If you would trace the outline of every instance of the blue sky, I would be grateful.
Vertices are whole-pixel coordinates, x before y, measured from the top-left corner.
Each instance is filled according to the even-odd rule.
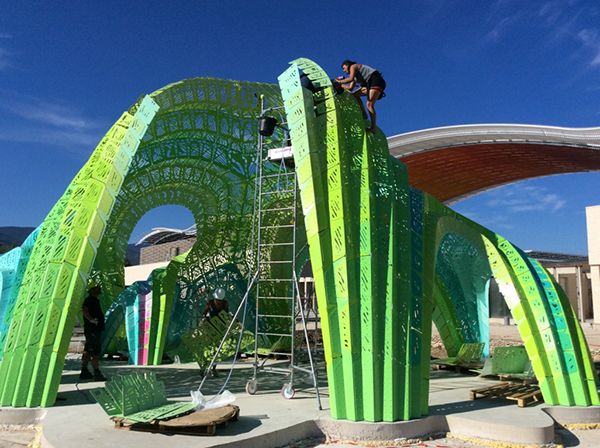
[[[39,1],[3,2],[0,12],[0,226],[38,226],[113,123],[140,96],[182,79],[203,76],[274,83],[289,61],[301,56],[315,60],[333,77],[341,75],[340,62],[349,58],[381,70],[387,82],[387,98],[377,104],[378,124],[388,136],[439,126],[479,123],[513,123],[576,127],[600,126],[600,4],[595,0],[552,1],[410,0],[387,2],[272,1],[251,2],[227,1],[122,2]],[[600,204],[600,173],[586,173],[533,180],[501,188],[456,204],[454,208],[525,248],[587,254],[585,207]],[[142,218],[132,237],[140,237],[154,226],[187,227],[193,223],[189,211],[173,206],[154,210]]]

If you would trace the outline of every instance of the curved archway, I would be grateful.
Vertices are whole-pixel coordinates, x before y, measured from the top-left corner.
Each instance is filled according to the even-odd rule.
[[[113,227],[110,220],[115,206],[118,213],[121,203],[128,204],[136,189],[144,190],[153,184],[140,170],[157,160],[158,151],[152,151],[152,144],[169,137],[183,141],[191,135],[208,143],[189,149],[211,151],[207,166],[231,166],[230,172],[248,179],[252,168],[252,157],[255,153],[256,119],[259,112],[255,107],[255,95],[265,95],[268,104],[279,104],[279,93],[275,86],[256,83],[242,83],[210,79],[196,79],[176,83],[158,91],[135,104],[110,130],[44,222],[23,282],[26,288],[21,288],[5,349],[5,357],[0,367],[1,404],[17,406],[47,406],[54,402],[70,334],[83,297],[84,285],[98,253],[98,266],[115,254],[123,253],[124,240],[102,241],[103,234]],[[185,170],[181,167],[164,168],[152,173],[159,179],[168,177],[174,181]],[[239,180],[228,190],[232,197],[243,195],[244,191]],[[117,267],[111,266],[105,275],[118,274],[125,258],[116,256]],[[248,214],[252,207],[241,205],[232,209],[235,213]],[[212,148],[229,148],[216,155]],[[111,249],[105,249],[105,244],[111,244]],[[237,156],[227,159],[228,153]],[[134,215],[128,222],[137,221]]]
[[[569,303],[554,287],[547,274],[539,264],[529,258],[505,239],[457,214],[435,200],[429,200],[428,205],[429,212],[425,216],[427,220],[434,220],[427,225],[436,226],[439,240],[450,230],[460,233],[461,226],[465,229],[470,241],[483,243],[491,274],[496,278],[501,292],[514,318],[541,388],[545,401],[550,404],[573,405],[590,405],[598,402],[598,395],[594,387],[590,388],[590,383],[594,384],[594,375],[586,345],[579,337],[580,328]],[[474,321],[480,322],[485,316],[479,315]]]
[[[555,318],[562,317],[569,321],[569,313],[559,299],[553,300],[532,265],[506,240],[452,211],[430,195],[409,186],[407,174],[395,160],[379,157],[387,152],[380,132],[373,135],[365,133],[364,124],[354,122],[361,116],[345,104],[351,97],[344,93],[335,95],[329,78],[318,65],[306,59],[297,59],[280,78],[287,113],[295,117],[291,129],[298,171],[305,171],[306,182],[301,185],[303,204],[313,263],[317,261],[315,280],[322,315],[328,315],[323,324],[332,413],[334,417],[354,420],[387,421],[410,419],[427,413],[428,369],[432,316],[436,279],[435,262],[441,240],[453,227],[469,241],[477,241],[478,253],[486,253],[486,257],[479,256],[483,280],[492,271],[519,326],[528,353],[547,402],[569,405],[598,403],[598,393],[589,387],[594,381],[588,354],[577,345],[578,323],[573,319],[573,328],[564,333],[565,343],[584,368],[578,369],[564,349],[557,350],[558,333]],[[300,80],[301,69],[318,88],[313,93],[304,89]],[[307,127],[315,132],[306,134]]]
[[[595,382],[596,378],[595,369],[591,368],[591,360],[580,326],[562,289],[556,289],[547,272],[536,262],[530,259],[506,240],[496,235],[492,235],[486,244],[494,276],[516,322],[546,402],[550,404],[573,405],[587,405],[599,403]]]
[[[439,220],[437,225],[439,242],[435,265],[435,271],[443,285],[443,290],[438,293],[434,293],[437,298],[441,299],[447,296],[456,314],[457,321],[462,332],[462,341],[468,343],[481,342],[486,344],[483,352],[484,356],[489,356],[489,285],[491,274],[484,243],[481,237],[473,233],[471,228],[459,220],[447,216]],[[444,344],[451,353],[458,348],[457,343],[461,341],[448,339],[449,334],[445,332]],[[454,322],[454,315],[449,315],[449,320]],[[436,281],[436,287],[442,286]],[[450,306],[446,306],[442,309],[447,310]]]

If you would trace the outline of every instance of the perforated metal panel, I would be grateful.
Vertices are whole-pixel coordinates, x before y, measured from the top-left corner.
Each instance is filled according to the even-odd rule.
[[[589,388],[595,377],[585,345],[577,336],[581,331],[577,322],[563,304],[544,273],[506,240],[454,212],[429,195],[409,187],[405,168],[389,157],[386,142],[380,131],[374,135],[367,134],[355,99],[346,93],[334,95],[328,76],[312,61],[299,58],[278,78],[290,123],[315,282],[324,336],[333,417],[355,420],[388,421],[411,419],[427,413],[431,324],[434,319],[450,353],[456,354],[465,341],[485,342],[489,339],[487,290],[491,274],[495,277],[518,324],[546,401],[553,404],[596,403],[599,395]],[[313,93],[302,87],[300,80],[301,71],[307,75],[316,88]],[[567,335],[556,331],[572,324]],[[559,349],[558,344],[574,349],[575,353]]]
[[[515,319],[547,404],[597,405],[596,375],[583,334],[564,293],[541,267],[506,240],[450,210],[428,194],[409,187],[406,167],[389,156],[384,133],[365,134],[365,125],[355,99],[347,94],[335,95],[328,77],[314,62],[300,58],[280,78],[281,92],[273,85],[206,79],[187,80],[165,87],[135,104],[110,130],[43,223],[36,240],[23,245],[15,274],[2,274],[2,284],[13,284],[3,323],[11,327],[0,331],[5,354],[0,367],[0,405],[47,406],[54,402],[70,337],[89,275],[103,285],[102,304],[106,310],[125,289],[123,271],[125,248],[135,225],[146,212],[162,204],[180,204],[193,211],[199,238],[190,253],[153,274],[151,293],[135,293],[131,308],[108,323],[115,335],[128,319],[133,356],[145,363],[157,363],[166,349],[172,310],[183,303],[184,289],[209,281],[224,265],[233,264],[242,280],[248,275],[257,128],[256,98],[264,95],[268,106],[284,103],[291,132],[300,187],[306,237],[309,243],[328,366],[332,414],[339,419],[393,421],[420,417],[428,412],[430,328],[434,319],[450,352],[469,339],[486,339],[484,288],[490,275],[494,276]],[[301,88],[300,69],[309,76],[316,92]],[[272,235],[273,241],[287,238],[284,228]],[[273,147],[285,138],[280,130],[272,138]],[[281,284],[264,293],[279,297]],[[135,409],[135,403],[124,400],[123,409]],[[275,215],[271,222],[277,227],[283,218]]]

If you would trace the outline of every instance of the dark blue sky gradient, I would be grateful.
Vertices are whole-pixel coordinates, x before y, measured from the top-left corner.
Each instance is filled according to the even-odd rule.
[[[514,123],[577,127],[600,126],[600,5],[597,1],[447,0],[410,0],[389,2],[270,1],[254,2],[224,1],[121,2],[31,1],[2,3],[0,13],[0,226],[38,226],[109,128],[138,97],[181,79],[204,76],[275,83],[290,60],[306,56],[321,65],[332,77],[341,75],[340,62],[349,58],[382,70],[388,86],[386,99],[377,104],[380,126],[388,136],[432,127],[477,123]],[[585,207],[600,204],[600,173],[550,177],[510,186],[458,203],[455,209],[491,228],[523,248],[587,254]],[[154,210],[142,218],[132,238],[140,237],[154,226],[186,228],[193,223],[190,212],[173,205]]]

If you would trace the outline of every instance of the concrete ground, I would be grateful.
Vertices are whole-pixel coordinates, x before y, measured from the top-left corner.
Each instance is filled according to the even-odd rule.
[[[171,448],[195,446],[200,447],[315,447],[333,446],[337,448],[362,446],[453,447],[473,448],[487,446],[525,445],[579,447],[600,447],[600,429],[580,429],[595,426],[588,423],[600,423],[600,407],[572,408],[551,407],[542,403],[520,408],[512,401],[492,399],[469,400],[469,390],[494,383],[493,381],[447,371],[431,371],[430,416],[407,422],[383,423],[362,423],[331,419],[326,383],[322,373],[320,384],[322,410],[319,410],[315,391],[305,374],[298,374],[295,380],[296,396],[291,400],[285,400],[279,392],[286,379],[282,374],[260,374],[257,395],[251,396],[245,392],[245,385],[252,375],[251,363],[237,363],[227,388],[238,398],[234,404],[240,406],[240,419],[221,429],[212,437],[169,435],[117,430],[99,405],[95,403],[88,391],[103,383],[79,382],[80,354],[70,354],[66,362],[56,405],[46,409],[0,408],[0,446],[8,448],[35,446],[61,448],[91,446],[96,448],[139,445],[145,448],[163,447],[166,443]],[[201,380],[196,364],[175,364],[152,367],[129,366],[123,361],[103,360],[101,367],[106,376],[151,370],[166,384],[168,397],[173,400],[190,400],[190,391],[197,389]],[[491,325],[491,337],[509,342],[520,340],[515,326]],[[220,389],[228,373],[226,365],[220,365],[218,377],[208,379],[202,391],[209,397]],[[591,349],[600,348],[600,330],[587,325],[584,329]],[[555,423],[548,411],[565,424],[583,423],[587,425],[555,429]]]

